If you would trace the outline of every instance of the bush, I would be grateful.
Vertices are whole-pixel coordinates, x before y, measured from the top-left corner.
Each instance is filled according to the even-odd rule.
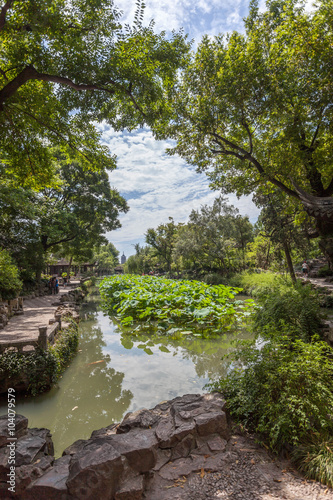
[[[257,297],[258,304],[262,307],[257,309],[254,315],[254,327],[257,333],[267,337],[267,332],[289,329],[289,336],[293,339],[299,338],[305,341],[309,342],[314,335],[321,334],[321,325],[322,323],[318,293],[309,286],[303,285],[300,281],[295,284],[281,280],[276,280],[276,288],[271,289],[269,293],[260,292]]]
[[[271,272],[265,271],[260,272],[256,271],[252,272],[245,271],[245,272],[234,275],[229,281],[229,285],[243,288],[244,293],[256,297],[263,293],[268,293],[272,290],[279,288],[284,287],[288,284],[291,284],[291,280],[289,277],[285,278],[281,276]]]
[[[205,274],[202,278],[202,281],[206,283],[206,284],[215,285],[219,285],[221,284],[226,285],[226,278],[217,273],[207,273],[209,274]]]
[[[222,391],[226,399],[231,415],[236,421],[243,424],[251,431],[259,432],[272,450],[279,451],[286,445],[300,445],[313,432],[320,433],[333,431],[333,395],[332,388],[333,366],[332,360],[333,350],[324,342],[308,344],[298,340],[291,343],[289,338],[283,337],[280,342],[268,342],[260,349],[253,344],[242,345],[232,356],[239,366],[231,371],[228,376],[210,387]]]
[[[333,488],[333,439],[330,435],[323,439],[319,436],[314,436],[309,443],[303,444],[296,448],[292,453],[292,460],[300,471],[303,473],[306,478],[316,480],[332,488]]]
[[[319,278],[327,277],[328,276],[332,276],[333,274],[332,270],[330,269],[328,265],[325,265],[318,270],[317,274]]]
[[[10,300],[16,298],[22,288],[22,283],[19,277],[19,271],[17,267],[14,263],[9,253],[5,250],[0,250],[0,297],[5,300]]]
[[[0,356],[0,385],[4,384],[8,379],[20,382],[28,381],[28,391],[33,395],[46,391],[58,380],[59,376],[66,367],[77,351],[78,343],[78,325],[73,321],[69,328],[59,334],[55,343],[46,351],[39,348],[29,354],[25,354],[14,352],[6,352]]]

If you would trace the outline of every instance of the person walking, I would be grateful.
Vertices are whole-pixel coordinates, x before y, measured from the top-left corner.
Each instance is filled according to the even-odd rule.
[[[305,259],[304,262],[302,264],[302,271],[304,278],[308,278],[308,274],[309,268],[307,263]]]

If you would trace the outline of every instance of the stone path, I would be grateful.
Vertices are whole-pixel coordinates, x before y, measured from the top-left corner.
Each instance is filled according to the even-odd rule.
[[[61,296],[67,293],[71,289],[79,285],[79,282],[72,281],[69,287],[60,286],[58,295],[48,295],[24,300],[24,315],[13,316],[8,323],[0,332],[0,345],[13,341],[37,340],[40,326],[49,326],[49,319],[54,319],[54,314],[57,307],[60,303]]]

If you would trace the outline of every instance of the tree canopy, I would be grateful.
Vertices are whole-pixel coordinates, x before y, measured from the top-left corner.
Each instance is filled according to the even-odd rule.
[[[170,153],[177,153],[210,177],[214,188],[240,195],[258,192],[267,193],[277,188],[297,201],[315,218],[317,233],[325,239],[324,249],[333,261],[333,245],[327,244],[327,238],[333,236],[333,137],[332,120],[333,76],[332,53],[333,39],[331,2],[319,0],[314,11],[306,12],[304,0],[267,0],[267,11],[260,13],[257,1],[252,1],[249,15],[245,21],[245,32],[213,37],[205,36],[182,74],[174,101],[174,115],[167,127],[163,124],[156,128],[157,137],[173,137],[178,143]]]
[[[171,39],[167,38],[164,32],[155,35],[153,22],[147,28],[142,25],[144,3],[138,0],[135,22],[132,27],[120,25],[120,13],[109,0],[8,0],[1,3],[0,10],[0,164],[20,183],[34,187],[47,185],[52,177],[54,169],[54,162],[48,146],[69,146],[75,155],[79,154],[81,162],[94,168],[114,166],[114,159],[107,149],[99,143],[99,134],[93,122],[105,120],[117,129],[132,128],[145,123],[151,124],[156,117],[167,111],[164,98],[173,85],[176,69],[183,64],[183,60],[188,50],[188,45],[182,33],[174,33]]]

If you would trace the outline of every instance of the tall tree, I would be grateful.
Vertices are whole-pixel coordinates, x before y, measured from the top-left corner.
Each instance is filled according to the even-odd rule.
[[[212,271],[216,271],[223,274],[228,274],[228,272],[237,270],[245,266],[245,250],[247,245],[253,238],[253,227],[248,218],[240,215],[238,209],[226,203],[226,201],[223,197],[219,197],[214,202],[212,206],[205,205],[199,210],[192,210],[190,215],[188,224],[181,228],[177,235],[177,239],[175,245],[174,255],[181,256],[186,260],[192,262],[196,270]]]
[[[43,256],[50,251],[60,251],[64,254],[79,259],[92,259],[94,247],[100,244],[107,243],[104,233],[120,227],[118,217],[120,212],[126,212],[128,208],[126,202],[115,189],[111,189],[107,169],[96,171],[86,169],[79,160],[72,160],[72,156],[58,151],[53,153],[53,160],[56,167],[55,171],[57,182],[56,186],[42,189],[38,192],[25,188],[12,186],[8,187],[7,182],[0,183],[0,207],[3,216],[0,221],[0,246],[11,252],[22,267],[31,266],[35,261],[35,270],[40,272],[43,267]]]
[[[117,129],[133,128],[144,123],[150,124],[168,108],[164,99],[173,84],[176,70],[183,62],[188,46],[182,33],[174,34],[169,40],[163,32],[155,35],[153,22],[147,28],[142,25],[144,3],[138,0],[136,16],[133,27],[119,25],[120,14],[110,0],[7,0],[0,3],[0,163],[21,182],[34,187],[47,184],[52,177],[54,165],[49,150],[50,145],[69,145],[73,151],[81,156],[81,161],[94,168],[107,167],[114,164],[113,159],[106,148],[100,144],[98,131],[92,122],[105,120]]]
[[[321,237],[321,248],[333,263],[333,131],[332,124],[333,102],[333,69],[332,60],[333,32],[332,28],[333,16],[332,2],[325,0],[319,0],[314,11],[306,12],[304,0],[267,0],[267,12],[259,12],[258,2],[254,0],[251,4],[250,13],[245,22],[245,35],[235,32],[228,36],[204,37],[186,70],[182,74],[174,104],[174,116],[168,127],[163,124],[155,129],[158,137],[172,137],[178,141],[171,153],[177,153],[210,177],[213,187],[228,192],[235,192],[239,195],[260,192],[267,193],[277,188],[290,197],[294,198],[316,222],[316,234]]]
[[[173,259],[173,253],[175,238],[177,231],[177,225],[175,225],[173,218],[169,216],[169,222],[165,224],[160,224],[156,229],[150,228],[146,231],[145,238],[146,243],[154,248],[156,255],[163,260],[169,273],[171,273],[171,267]]]

